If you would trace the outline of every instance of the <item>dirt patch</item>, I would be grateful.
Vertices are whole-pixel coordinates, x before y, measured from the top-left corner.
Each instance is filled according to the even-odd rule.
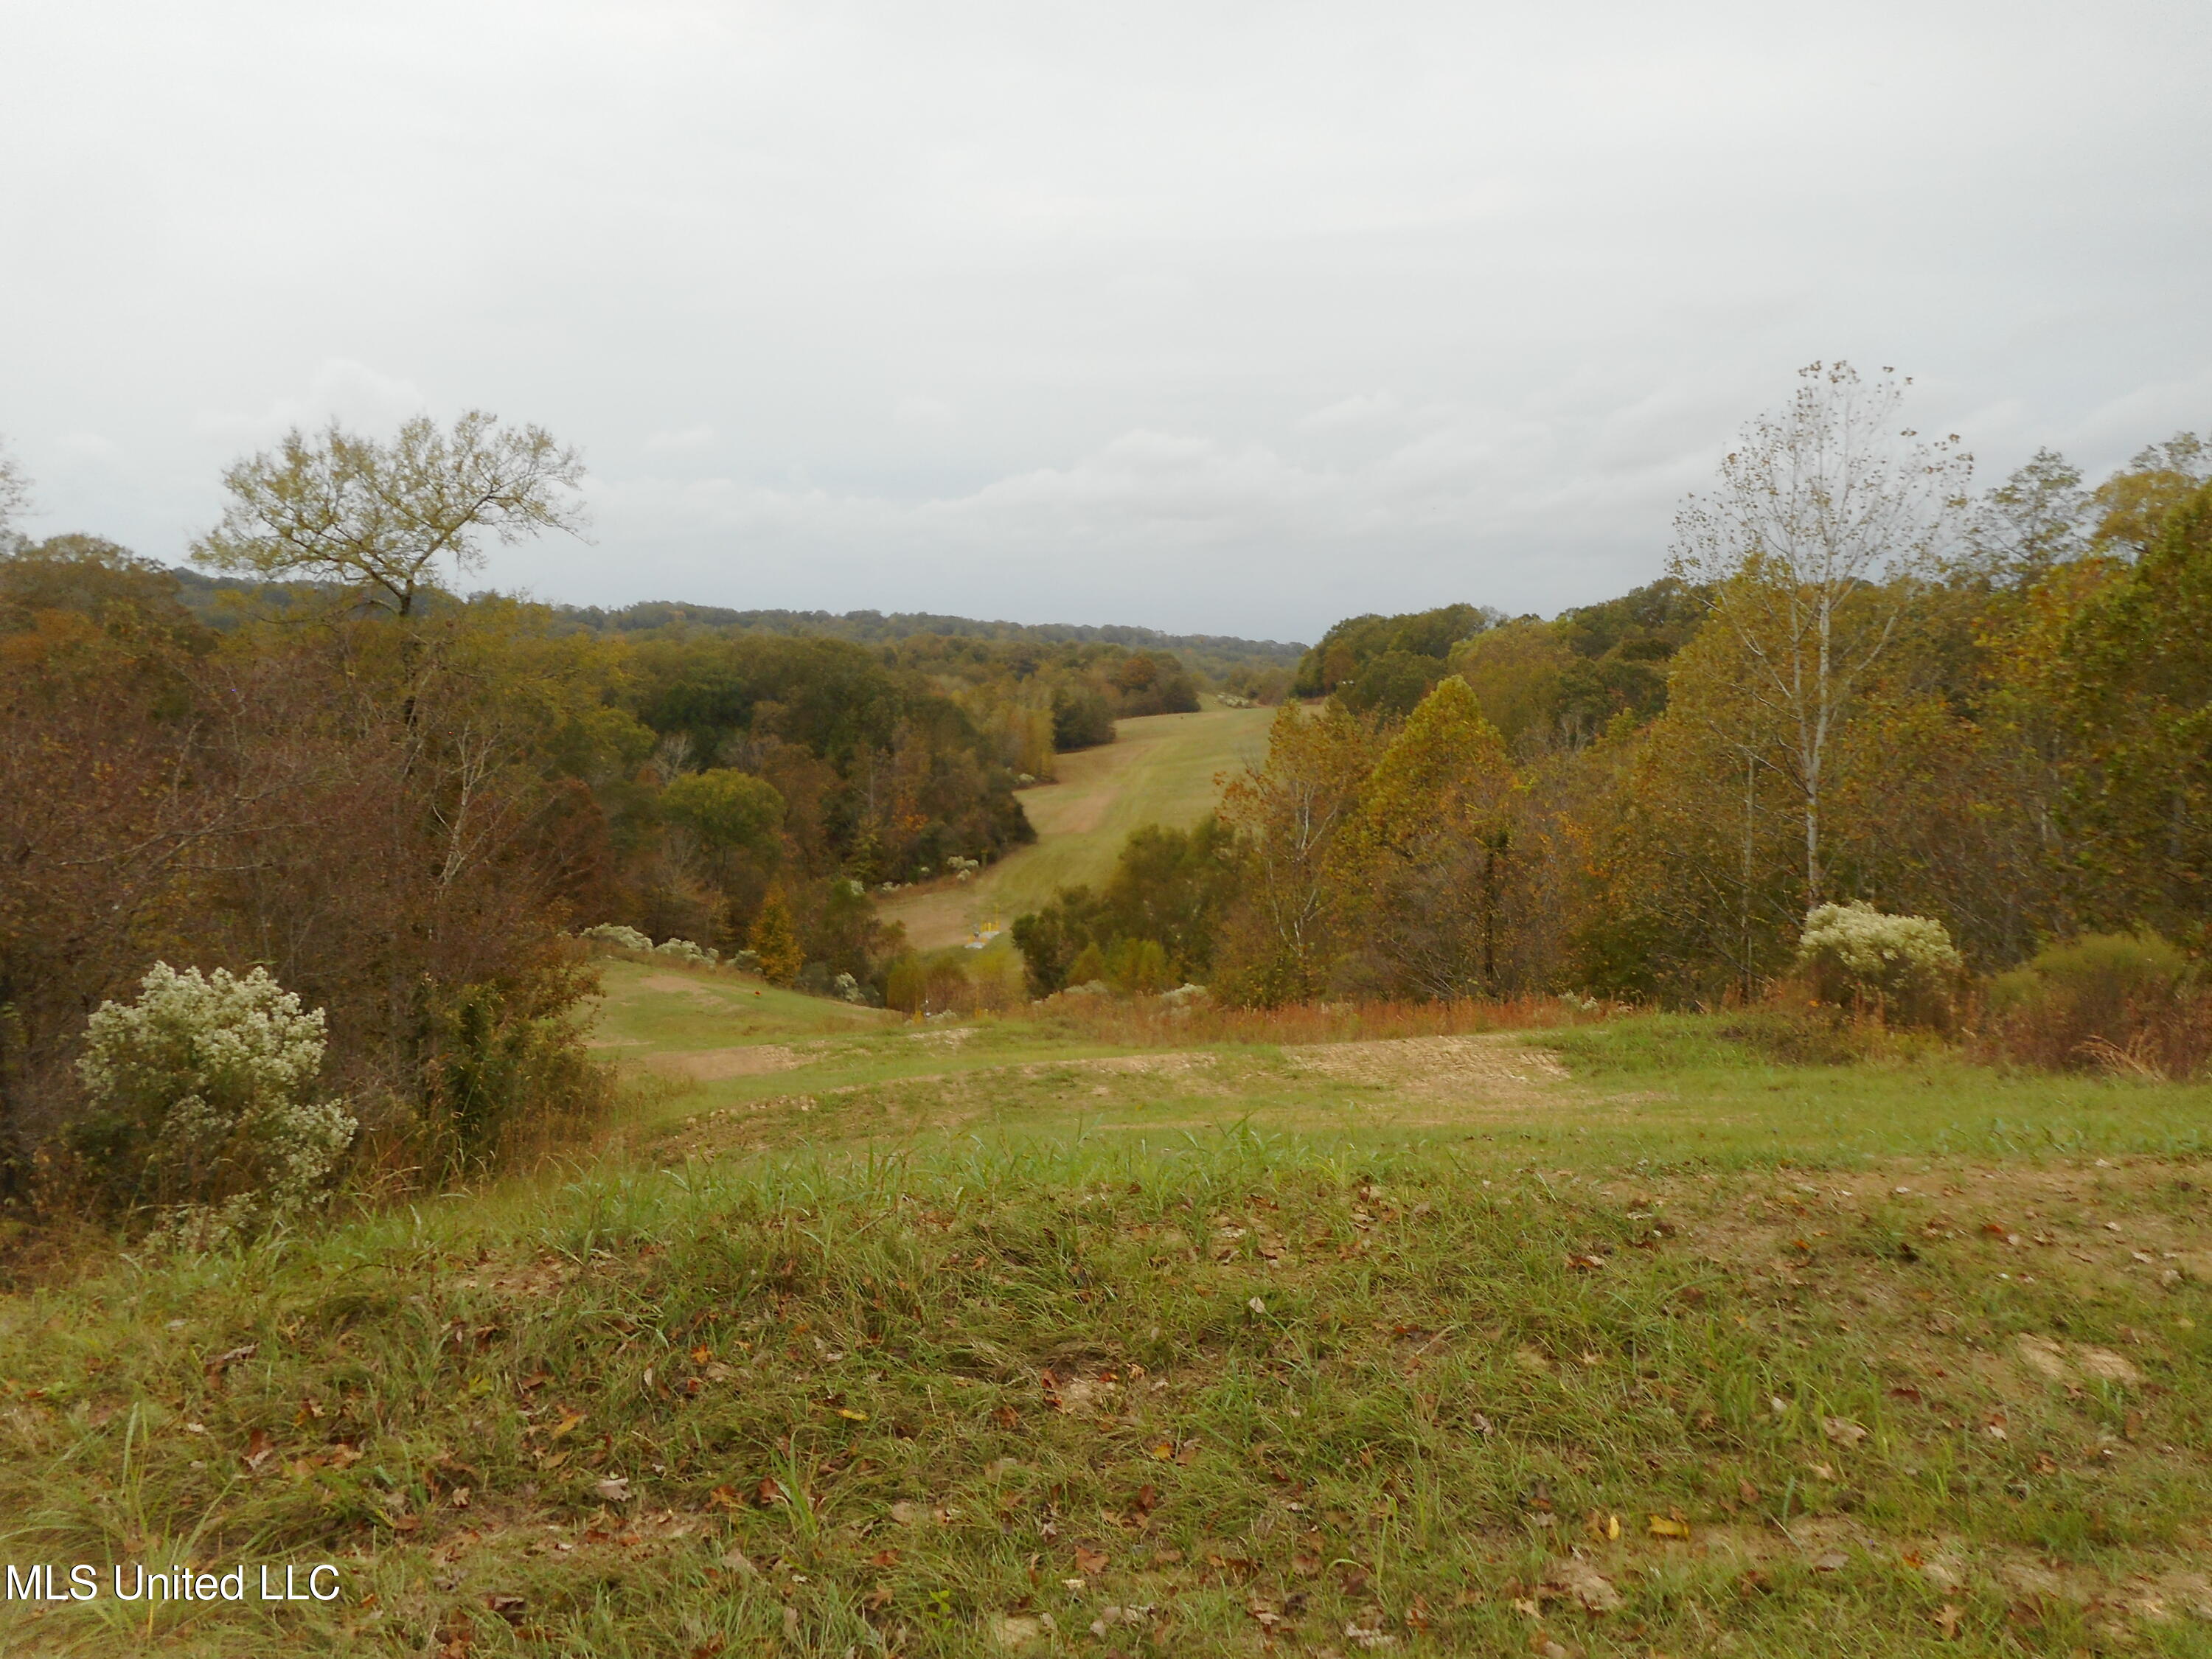
[[[918,1030],[907,1034],[907,1040],[936,1047],[956,1048],[972,1039],[975,1033],[975,1027],[951,1027],[943,1029]]]
[[[1553,1054],[1504,1036],[1474,1035],[1434,1036],[1316,1045],[1290,1048],[1285,1054],[1298,1070],[1429,1100],[1518,1106],[1536,1104],[1559,1097],[1558,1086],[1569,1081],[1569,1073]]]
[[[640,981],[641,988],[651,991],[688,994],[717,1002],[724,1000],[721,994],[701,985],[697,981],[672,974],[658,974],[647,976]]]
[[[655,1055],[648,1063],[654,1069],[705,1082],[769,1074],[794,1069],[810,1064],[819,1056],[800,1054],[787,1046],[769,1044],[744,1046]]]

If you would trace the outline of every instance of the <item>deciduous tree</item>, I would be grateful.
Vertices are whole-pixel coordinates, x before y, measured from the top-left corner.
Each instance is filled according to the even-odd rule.
[[[1847,363],[1808,366],[1790,404],[1751,423],[1723,463],[1714,490],[1688,498],[1677,517],[1673,568],[1677,576],[1714,587],[1713,617],[1740,642],[1747,675],[1745,691],[1774,714],[1786,739],[1780,752],[1802,830],[1802,909],[1821,902],[1826,884],[1823,825],[1832,751],[1850,706],[1890,644],[1910,594],[1904,580],[1933,566],[1961,514],[1970,462],[1953,437],[1929,443],[1899,424],[1905,385],[1890,370],[1869,385]]]
[[[470,410],[443,431],[426,415],[410,419],[388,445],[348,431],[334,422],[315,439],[294,428],[272,451],[238,462],[223,475],[231,499],[220,524],[191,547],[195,561],[213,568],[343,583],[359,591],[372,603],[407,617],[443,561],[461,574],[482,568],[483,535],[510,544],[550,528],[580,533],[587,519],[574,493],[584,476],[580,456],[538,426],[507,427],[483,410]]]

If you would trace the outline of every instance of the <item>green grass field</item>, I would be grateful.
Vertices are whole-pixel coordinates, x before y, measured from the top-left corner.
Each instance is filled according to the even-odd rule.
[[[1222,708],[1210,701],[1202,713],[1141,717],[1117,722],[1115,743],[1058,757],[1059,781],[1024,791],[1020,799],[1040,837],[1036,844],[1018,849],[967,884],[940,881],[897,896],[881,908],[885,919],[904,924],[910,943],[925,951],[958,945],[977,931],[1039,907],[1062,884],[1097,884],[1109,872],[1129,830],[1152,823],[1186,828],[1212,809],[1218,798],[1218,776],[1263,757],[1273,710]]]
[[[2206,1088],[1996,1074],[1906,1042],[1848,1064],[1789,1064],[1757,1023],[1636,1017],[1528,1031],[1343,1042],[1121,1040],[1103,1012],[921,1025],[778,993],[730,973],[611,962],[596,1034],[637,1083],[602,1143],[487,1190],[355,1215],[215,1258],[93,1257],[0,1303],[0,1560],[336,1563],[346,1591],[334,1604],[0,1604],[0,1650],[10,1654],[865,1655],[2212,1653]]]

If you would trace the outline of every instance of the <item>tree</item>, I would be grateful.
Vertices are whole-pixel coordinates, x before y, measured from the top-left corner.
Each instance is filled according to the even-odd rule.
[[[1714,492],[1689,497],[1678,514],[1672,573],[1685,580],[1714,585],[1713,617],[1740,642],[1747,671],[1746,692],[1774,715],[1785,737],[1778,756],[1793,798],[1802,840],[1803,910],[1818,906],[1827,885],[1821,819],[1829,789],[1828,759],[1849,708],[1891,642],[1910,598],[1907,579],[1932,567],[1954,526],[1971,464],[1954,436],[1929,444],[1896,423],[1906,385],[1890,372],[1869,386],[1845,362],[1803,368],[1796,393],[1783,411],[1754,420],[1723,461]]]
[[[764,780],[734,769],[715,769],[679,775],[670,781],[661,792],[660,805],[665,815],[689,830],[707,848],[718,853],[748,851],[773,857],[775,833],[783,820],[785,804],[780,793]]]
[[[348,432],[334,422],[315,440],[294,428],[275,450],[238,462],[223,475],[232,499],[219,526],[192,545],[193,560],[212,568],[345,583],[363,592],[371,603],[406,617],[442,559],[461,573],[482,568],[481,533],[508,544],[547,528],[581,533],[586,516],[571,495],[584,476],[580,456],[538,426],[503,427],[485,411],[470,410],[443,432],[425,415],[410,419],[389,445]]]
[[[2093,503],[2079,470],[2054,450],[2041,447],[2027,462],[1983,495],[1966,527],[1962,574],[1996,586],[2023,589],[2040,580],[2059,564],[2072,562],[2090,552],[2088,529]]]
[[[780,890],[771,890],[750,926],[750,947],[759,958],[761,974],[773,984],[787,985],[797,976],[803,963],[803,955],[787,904]]]
[[[0,437],[0,550],[4,550],[17,535],[12,527],[14,520],[30,509],[29,479],[19,463],[7,450],[4,439]]]
[[[1382,966],[1389,989],[1430,996],[1458,996],[1500,990],[1507,890],[1517,860],[1510,799],[1516,781],[1502,739],[1463,678],[1445,678],[1419,703],[1362,785],[1357,811],[1331,850],[1329,867],[1353,927],[1348,930]]]
[[[1328,866],[1334,840],[1357,810],[1362,787],[1381,748],[1370,724],[1334,702],[1310,716],[1295,702],[1285,702],[1272,723],[1266,762],[1230,779],[1224,790],[1219,816],[1249,851],[1248,879],[1224,941],[1231,996],[1267,1006],[1310,996],[1322,988],[1335,945],[1333,930],[1338,893]]]
[[[2166,520],[2212,477],[2212,447],[2193,434],[2181,431],[2163,443],[2147,447],[2094,491],[2094,502],[2100,514],[2093,539],[2100,551],[2117,548],[2136,555],[2146,553],[2158,539]]]
[[[2202,950],[2212,938],[2212,485],[2204,485],[2167,514],[2144,558],[2081,611],[2069,633],[2061,673],[2077,749],[2068,813],[2079,838],[2075,855],[2093,890],[2093,911],[2112,927],[2151,925]]]

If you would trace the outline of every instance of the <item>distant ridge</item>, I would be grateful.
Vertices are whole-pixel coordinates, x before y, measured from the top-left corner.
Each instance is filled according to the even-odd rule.
[[[1295,668],[1310,648],[1308,644],[1202,634],[1177,635],[1134,625],[1030,624],[928,613],[888,613],[862,609],[844,613],[779,609],[744,610],[672,601],[645,601],[615,609],[554,604],[546,607],[559,623],[571,629],[603,633],[642,633],[690,627],[831,637],[863,644],[890,643],[921,635],[1044,645],[1097,643],[1194,653],[1221,662],[1241,661]],[[185,606],[218,628],[234,625],[240,613],[226,607],[242,600],[278,607],[301,600],[341,601],[350,590],[332,582],[270,582],[249,577],[211,575],[185,565],[173,568]],[[424,611],[454,603],[452,596],[426,589]]]
[[[1275,659],[1292,666],[1309,647],[1302,642],[1264,641],[1202,634],[1175,635],[1133,625],[1029,624],[927,613],[884,613],[869,609],[836,614],[822,611],[746,610],[651,600],[614,610],[594,606],[553,605],[556,617],[596,631],[633,632],[693,624],[711,628],[736,628],[793,635],[825,635],[865,643],[887,642],[923,634],[1012,642],[1063,643],[1103,642],[1127,647],[1201,651]]]

